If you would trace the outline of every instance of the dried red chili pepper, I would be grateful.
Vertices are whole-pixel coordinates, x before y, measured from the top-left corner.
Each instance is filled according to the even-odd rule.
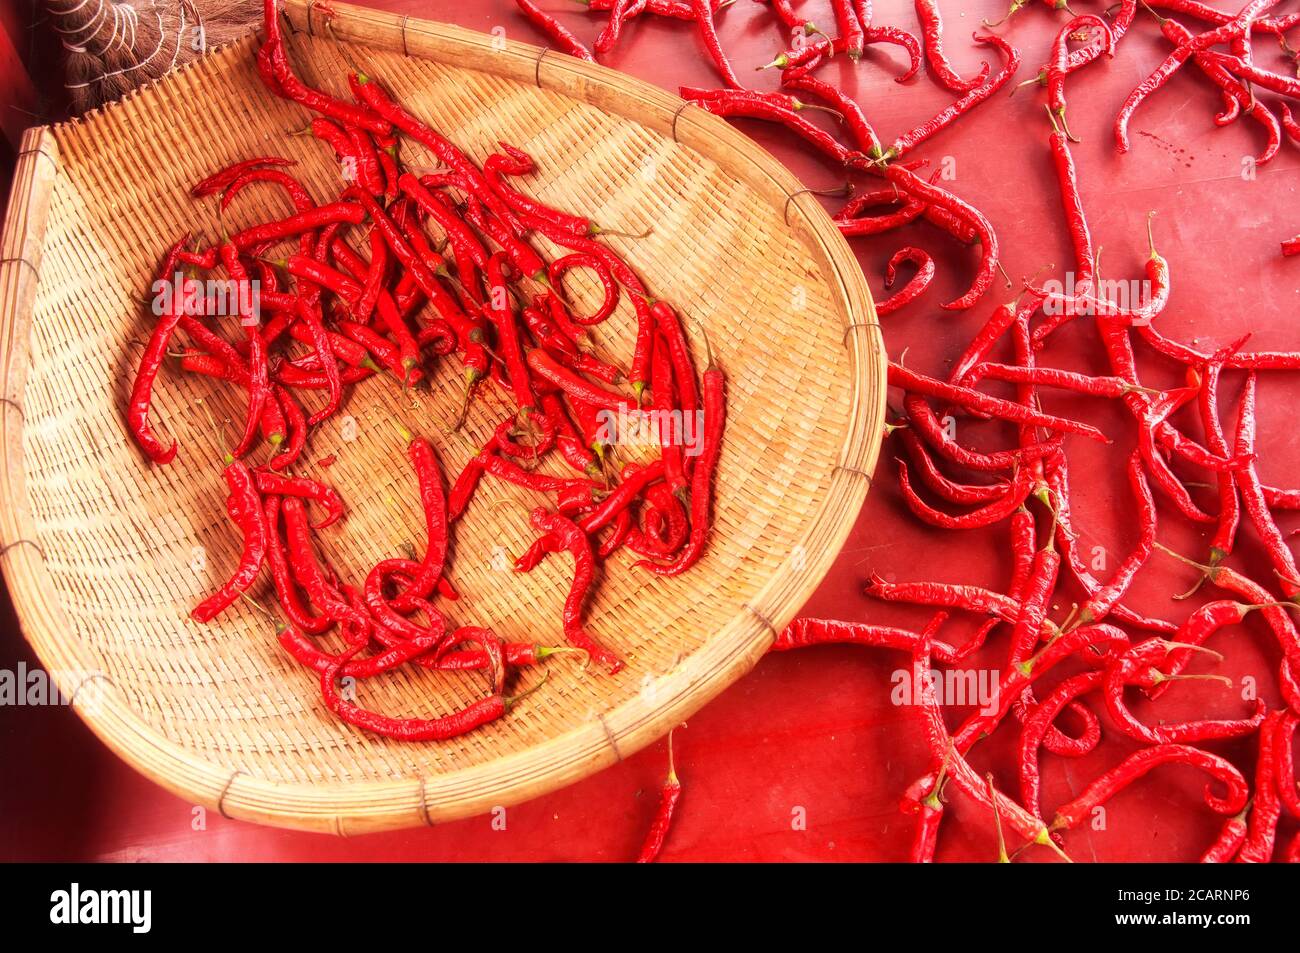
[[[718,37],[714,20],[714,12],[709,0],[689,0],[700,35],[710,59],[728,87],[735,89],[745,88],[736,75]]]
[[[899,482],[906,505],[918,518],[931,525],[946,529],[971,529],[993,525],[1007,518],[1022,505],[1032,489],[1032,477],[1028,468],[1023,467],[1017,470],[1013,482],[1002,497],[975,510],[955,515],[940,511],[926,504],[916,493],[911,484],[906,464],[898,458]]]
[[[930,378],[890,361],[887,380],[891,386],[899,387],[910,393],[921,394],[1005,420],[1047,428],[1062,433],[1074,433],[1104,442],[1109,442],[1105,435],[1090,425],[1038,412],[1019,404],[993,397],[971,389]]]
[[[1019,68],[1020,52],[995,35],[974,34],[974,41],[981,45],[991,45],[1002,55],[1003,63],[997,74],[964,94],[960,99],[946,107],[930,119],[899,136],[883,154],[883,160],[889,162],[896,160],[949,126],[1004,87]]]
[[[551,513],[542,506],[533,510],[530,521],[535,528],[553,537],[558,546],[568,550],[574,561],[574,576],[563,610],[563,623],[566,639],[571,645],[588,651],[593,660],[607,667],[610,674],[615,674],[626,665],[618,656],[597,643],[586,631],[582,623],[583,607],[594,579],[595,566],[590,544],[585,533],[572,521],[560,515]]]
[[[580,59],[590,62],[595,62],[594,56],[577,38],[552,15],[544,11],[530,0],[515,0],[517,6],[527,19],[538,28],[563,52]]]
[[[703,435],[701,451],[693,466],[691,477],[690,500],[690,533],[687,543],[678,556],[668,564],[657,564],[644,560],[637,563],[658,575],[677,576],[695,563],[702,556],[709,533],[713,490],[713,478],[720,456],[726,416],[725,377],[709,353],[707,365],[702,377]]]
[[[1075,799],[1058,809],[1051,826],[1053,830],[1072,829],[1087,820],[1095,809],[1151,770],[1163,764],[1184,764],[1201,769],[1225,786],[1226,794],[1222,798],[1216,795],[1207,787],[1204,793],[1205,802],[1215,812],[1227,815],[1235,814],[1243,808],[1249,795],[1249,786],[1236,768],[1219,756],[1186,745],[1163,744],[1136,751],[1117,766],[1096,779]]]
[[[933,260],[928,253],[919,248],[908,246],[897,251],[887,264],[884,286],[887,290],[893,285],[899,265],[908,261],[918,267],[915,275],[903,288],[888,298],[876,304],[877,315],[884,316],[894,312],[915,300],[928,288],[935,276],[936,268]]]
[[[276,156],[264,156],[239,161],[227,166],[195,184],[190,191],[191,196],[197,198],[214,195],[224,190],[248,171],[268,167],[282,167],[296,165],[296,161]]]
[[[1159,638],[1149,640],[1131,649],[1108,667],[1103,685],[1103,697],[1107,711],[1115,725],[1126,735],[1153,745],[1172,744],[1236,737],[1255,732],[1265,717],[1266,707],[1258,701],[1256,713],[1248,718],[1233,720],[1208,720],[1161,724],[1153,727],[1140,722],[1129,710],[1123,699],[1124,687],[1147,675],[1156,664],[1164,661],[1172,650],[1183,646]]]
[[[1076,703],[1076,699],[1096,688],[1101,682],[1104,672],[1085,672],[1064,680],[1035,707],[1026,718],[1020,735],[1017,761],[1020,778],[1021,801],[1032,813],[1039,814],[1041,783],[1038,760],[1038,749],[1044,745],[1044,738],[1061,712]]]
[[[223,475],[230,493],[235,498],[243,544],[238,566],[230,578],[192,610],[189,617],[197,622],[207,622],[234,603],[254,582],[266,558],[268,542],[268,528],[253,474],[240,460],[233,460],[224,468]]]
[[[925,200],[928,204],[949,211],[960,220],[968,223],[977,233],[981,247],[981,264],[971,288],[957,300],[939,306],[946,310],[962,310],[974,304],[992,284],[997,269],[999,250],[998,240],[986,217],[973,207],[940,187],[926,182],[902,165],[893,163],[886,166],[880,173],[908,195]]]
[[[183,237],[171,247],[165,257],[155,288],[161,283],[170,306],[164,308],[145,348],[133,382],[127,413],[128,429],[135,441],[154,463],[167,464],[176,456],[177,445],[174,441],[170,447],[164,446],[154,433],[148,420],[152,403],[152,388],[166,356],[172,333],[182,320],[185,296],[183,274],[178,287],[176,279],[179,255],[188,241],[188,235]]]
[[[982,64],[978,74],[972,79],[963,81],[949,62],[942,48],[942,20],[937,0],[915,0],[915,10],[921,25],[925,56],[932,75],[947,90],[958,95],[962,95],[981,85],[988,77],[990,66],[986,63]]]
[[[675,770],[673,743],[673,731],[670,730],[668,737],[668,773],[660,789],[660,800],[652,823],[636,859],[637,864],[653,862],[658,858],[669,831],[676,807],[681,798],[682,786]]]

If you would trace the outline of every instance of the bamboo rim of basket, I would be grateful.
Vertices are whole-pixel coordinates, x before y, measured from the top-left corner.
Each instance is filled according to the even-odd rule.
[[[563,94],[638,122],[715,161],[777,207],[824,271],[840,313],[852,376],[849,424],[828,492],[802,539],[803,564],[775,574],[733,619],[692,655],[694,672],[652,705],[636,695],[590,724],[488,763],[439,775],[390,781],[319,784],[276,782],[211,763],[161,734],[130,707],[126,695],[108,675],[96,671],[87,649],[66,630],[29,507],[23,449],[23,404],[35,297],[51,191],[58,172],[58,144],[50,127],[28,129],[22,142],[0,245],[0,563],[25,637],[50,673],[80,673],[59,690],[98,737],[128,763],[171,792],[231,818],[341,835],[422,825],[469,816],[547,793],[606,767],[660,737],[752,668],[824,577],[856,520],[870,485],[883,431],[886,387],[885,353],[872,300],[854,255],[814,196],[776,159],[728,123],[646,82],[557,52],[434,22],[343,4],[329,4],[328,27],[317,0],[287,0],[283,13],[292,29],[479,70]],[[94,712],[84,711],[83,688],[98,681]]]

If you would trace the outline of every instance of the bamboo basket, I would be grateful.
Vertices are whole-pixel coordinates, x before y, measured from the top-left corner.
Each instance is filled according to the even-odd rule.
[[[187,229],[210,241],[220,234],[214,206],[190,200],[187,186],[224,163],[267,152],[290,156],[318,199],[338,192],[338,168],[315,141],[285,132],[305,126],[305,112],[265,92],[254,70],[255,35],[229,46],[79,121],[27,132],[0,247],[0,449],[0,562],[27,639],[82,718],[117,754],[170,791],[225,816],[298,829],[349,834],[435,823],[517,803],[592,774],[661,736],[751,668],[823,577],[853,525],[870,483],[883,425],[886,361],[870,296],[851,252],[813,196],[772,157],[721,120],[641,81],[530,45],[340,4],[327,24],[308,2],[287,3],[290,56],[307,80],[343,96],[346,69],[361,67],[480,161],[504,139],[536,155],[540,169],[522,183],[544,199],[629,231],[654,226],[648,238],[610,240],[659,294],[685,314],[699,361],[703,326],[729,379],[729,422],[717,480],[716,527],[705,559],[680,579],[650,579],[619,554],[608,565],[588,611],[591,631],[630,661],[614,678],[563,658],[548,661],[549,681],[504,719],[452,742],[411,744],[376,738],[336,721],[320,702],[316,678],[282,653],[262,615],[242,604],[205,627],[188,622],[187,610],[234,566],[240,542],[225,516],[220,457],[231,436],[213,422],[242,415],[242,404],[218,385],[165,370],[154,393],[157,425],[180,441],[179,457],[167,467],[148,466],[128,438],[122,416],[136,362],[152,321],[142,303],[165,247]],[[422,547],[422,520],[397,421],[432,439],[447,473],[455,474],[508,408],[489,394],[478,400],[462,432],[444,432],[460,400],[460,373],[446,361],[416,397],[377,377],[353,390],[343,426],[320,427],[305,459],[338,458],[324,475],[342,491],[350,513],[321,543],[343,578],[354,578],[405,541]],[[509,572],[509,560],[531,542],[526,513],[541,500],[520,489],[486,482],[455,534],[450,573],[463,598],[448,609],[455,623],[491,625],[506,638],[554,644],[571,563],[555,556],[527,576]],[[361,702],[399,716],[442,714],[485,694],[481,674],[416,672],[360,686]],[[276,196],[250,190],[228,213],[229,228],[285,213]],[[628,355],[634,322],[622,310],[598,330],[599,346]],[[540,672],[523,670],[516,687],[535,685]],[[404,160],[420,164],[414,145],[403,144]]]

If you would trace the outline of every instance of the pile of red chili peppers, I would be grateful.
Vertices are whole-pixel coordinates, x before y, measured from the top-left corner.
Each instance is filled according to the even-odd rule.
[[[228,515],[243,536],[242,557],[230,578],[191,611],[193,620],[206,622],[245,598],[265,567],[275,592],[278,641],[292,657],[319,673],[323,700],[339,718],[366,731],[403,740],[446,739],[499,718],[521,697],[505,694],[508,674],[559,652],[580,652],[614,674],[625,662],[590,634],[583,616],[601,564],[621,547],[641,555],[637,566],[657,575],[677,575],[700,559],[708,539],[713,489],[725,418],[725,378],[709,354],[700,374],[682,320],[667,301],[653,298],[634,270],[600,239],[596,223],[534,200],[511,182],[535,169],[530,155],[505,143],[480,166],[440,133],[400,105],[369,75],[350,74],[345,99],[308,87],[295,75],[285,52],[275,0],[265,0],[265,37],[256,61],[269,90],[310,110],[310,129],[338,158],[346,186],[338,197],[320,204],[288,170],[294,163],[274,155],[237,162],[192,187],[194,197],[218,196],[223,211],[249,189],[276,188],[293,204],[293,215],[246,227],[205,248],[180,238],[165,257],[159,281],[175,284],[141,359],[128,409],[129,431],[151,461],[165,465],[178,451],[150,426],[154,382],[170,354],[183,370],[239,386],[247,395],[247,411],[224,468]],[[467,404],[482,387],[494,387],[514,407],[447,490],[431,443],[404,431],[425,520],[425,554],[381,559],[357,586],[337,577],[318,551],[316,532],[344,517],[343,497],[322,480],[294,474],[314,429],[339,412],[349,388],[373,376],[388,377],[403,389],[422,385],[437,357],[460,360]],[[567,648],[506,642],[486,627],[451,625],[437,602],[458,598],[446,574],[450,526],[463,515],[485,476],[515,484],[547,497],[530,515],[538,539],[514,568],[526,573],[552,553],[568,553],[574,568],[561,622]],[[363,708],[340,691],[340,678],[366,679],[407,665],[442,671],[482,670],[489,676],[490,694],[460,711],[437,718],[394,718]],[[615,468],[608,413],[640,414],[646,405],[665,414],[697,418],[703,435],[689,454],[680,433],[660,425],[658,458]],[[620,311],[637,327],[629,370],[596,356],[589,330]],[[220,268],[239,293],[234,340],[206,318],[207,287],[197,276]],[[583,314],[566,291],[566,275],[593,276],[604,295],[595,313]],[[413,143],[439,166],[417,173],[425,155],[406,163],[400,149]]]
[[[1066,89],[1090,63],[1113,56],[1139,13],[1139,0],[1121,0],[1103,15],[1076,15],[1058,0],[1042,0],[1066,19],[1032,83],[1047,90],[1046,144],[1073,250],[1073,285],[1068,294],[1027,283],[1018,298],[995,308],[943,379],[891,362],[888,380],[899,396],[890,431],[903,500],[919,520],[946,530],[1007,527],[1009,578],[1005,592],[974,586],[872,579],[865,592],[876,599],[933,607],[938,611],[920,631],[846,621],[799,618],[776,640],[774,652],[835,642],[906,652],[928,748],[929,768],[902,793],[901,810],[915,818],[912,860],[934,859],[947,796],[954,789],[986,810],[990,829],[1018,840],[1005,862],[1036,844],[1067,859],[1065,832],[1083,825],[1110,799],[1160,765],[1184,765],[1209,775],[1205,804],[1223,818],[1221,833],[1202,855],[1205,862],[1300,860],[1300,832],[1278,847],[1282,815],[1300,816],[1292,743],[1300,720],[1300,639],[1290,613],[1300,604],[1300,571],[1273,513],[1300,508],[1300,491],[1263,485],[1256,464],[1256,381],[1261,372],[1300,369],[1300,352],[1251,351],[1238,339],[1209,352],[1169,339],[1153,324],[1168,303],[1171,269],[1151,240],[1142,300],[1121,303],[1107,298],[1081,195],[1066,116]],[[682,88],[683,97],[716,115],[776,121],[843,168],[885,181],[852,197],[834,217],[845,236],[879,235],[923,220],[981,253],[974,284],[946,309],[971,308],[991,286],[999,266],[997,237],[980,211],[919,174],[913,151],[1007,86],[1020,64],[1020,52],[995,34],[975,35],[998,59],[965,79],[944,54],[941,17],[936,0],[915,0],[920,35],[873,23],[870,2],[831,0],[834,25],[809,21],[787,0],[761,0],[794,43],[762,68],[779,70],[779,92],[747,90],[718,40],[715,19],[729,4],[701,0],[584,0],[588,9],[609,14],[595,53],[607,54],[634,17],[659,16],[693,22],[722,89]],[[1281,0],[1254,0],[1232,14],[1196,0],[1152,0],[1145,5],[1173,52],[1126,100],[1115,120],[1116,147],[1124,153],[1134,110],[1189,60],[1222,93],[1221,127],[1244,115],[1263,127],[1268,141],[1256,163],[1271,161],[1287,137],[1300,143],[1300,129],[1284,101],[1273,108],[1260,94],[1300,98],[1300,81],[1257,64],[1252,41],[1270,37],[1294,65],[1300,58],[1286,40],[1300,15],[1273,13]],[[1105,581],[1095,576],[1072,517],[1066,437],[1108,438],[1086,424],[1042,412],[1041,396],[1052,389],[1118,402],[1132,423],[1133,445],[1124,476],[1140,517],[1138,540]],[[1178,681],[1227,681],[1212,673],[1186,674],[1193,659],[1221,659],[1205,641],[1252,615],[1262,619],[1275,644],[1276,675],[1259,673],[1259,694],[1237,718],[1147,723],[1131,710],[1134,692],[1157,700]],[[859,103],[816,73],[842,54],[855,61],[871,43],[894,43],[910,60],[901,83],[923,70],[955,98],[947,108],[888,142],[879,138]],[[1181,623],[1144,616],[1124,603],[1132,583],[1157,550],[1157,496],[1184,519],[1213,532],[1207,551],[1195,560],[1174,553],[1226,597],[1201,606]],[[995,703],[950,726],[937,692],[936,665],[957,669],[1005,628],[1009,635]],[[1040,769],[1044,757],[1078,758],[1097,748],[1104,726],[1140,746],[1065,804],[1044,805]],[[1043,363],[1056,330],[1080,314],[1093,321],[1111,373],[1095,377]],[[933,280],[934,262],[924,250],[905,244],[887,264],[886,288],[905,264],[916,270],[911,281],[876,307],[882,317],[917,300]],[[1008,791],[969,764],[989,736],[1005,727],[1018,734]],[[998,450],[976,450],[957,440],[950,425],[957,418],[1001,421],[1013,428],[1014,444]],[[1138,376],[1134,345],[1145,346],[1184,371],[1184,385],[1165,390],[1146,388]],[[1276,576],[1259,583],[1225,564],[1246,535],[1267,551]],[[586,59],[593,55],[559,23],[526,0],[515,1],[559,48]],[[1255,770],[1247,774],[1211,749],[1227,739],[1253,739]],[[960,647],[940,639],[950,613],[961,611],[984,621]],[[1230,371],[1246,378],[1229,428],[1220,414],[1219,382]],[[813,104],[838,116],[837,136],[801,115]],[[1000,399],[978,388],[983,380],[1012,385],[1015,399]],[[1199,436],[1170,422],[1182,408],[1199,417]],[[1052,618],[1069,586],[1083,595],[1070,611]],[[1197,501],[1196,486],[1208,486],[1214,506]],[[1299,236],[1283,243],[1284,255],[1300,254]],[[1013,0],[1009,16],[1030,3]]]

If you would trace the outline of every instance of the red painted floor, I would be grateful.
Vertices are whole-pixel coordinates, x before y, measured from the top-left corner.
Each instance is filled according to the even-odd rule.
[[[1130,155],[1114,155],[1110,121],[1129,90],[1164,57],[1163,40],[1144,14],[1113,62],[1096,64],[1070,89],[1070,117],[1088,213],[1108,277],[1142,277],[1147,212],[1154,209],[1156,241],[1172,265],[1173,293],[1160,325],[1172,336],[1221,342],[1253,329],[1252,347],[1295,347],[1300,262],[1280,258],[1277,242],[1300,231],[1296,199],[1300,153],[1293,144],[1254,177],[1245,173],[1263,138],[1245,121],[1217,130],[1218,92],[1188,70],[1137,113]],[[895,799],[924,763],[913,714],[889,703],[890,676],[905,660],[889,653],[829,648],[767,658],[747,677],[700,712],[676,738],[685,796],[664,856],[668,860],[900,860],[906,856],[911,824],[895,811]],[[665,759],[662,744],[567,789],[510,810],[504,832],[483,817],[440,827],[344,840],[275,830],[209,816],[197,831],[192,807],[144,780],[111,754],[66,710],[0,709],[0,858],[135,860],[622,860],[632,856],[651,815]],[[984,210],[999,231],[1006,269],[1016,278],[1070,258],[1047,152],[1043,94],[1026,88],[989,103],[918,154],[956,166],[952,189]],[[1005,527],[952,536],[922,527],[904,509],[883,473],[835,567],[805,613],[918,624],[926,614],[868,602],[860,591],[868,572],[1004,587]],[[1200,777],[1169,768],[1112,804],[1106,831],[1070,834],[1068,848],[1080,860],[1194,860],[1218,829],[1218,819],[1200,804]],[[875,291],[887,257],[903,243],[920,244],[935,255],[941,275],[923,302],[885,320],[887,344],[917,369],[940,372],[1006,293],[999,289],[972,311],[954,315],[935,308],[967,285],[974,260],[925,225],[859,244],[860,257]],[[1133,543],[1132,506],[1121,467],[1132,447],[1131,429],[1115,407],[1058,399],[1047,409],[1084,417],[1118,438],[1111,447],[1071,440],[1075,520],[1104,575]],[[886,140],[940,108],[951,98],[924,75],[905,87],[892,82],[902,62],[889,50],[835,67]],[[658,20],[633,24],[609,65],[665,86],[716,85],[687,26]],[[1294,379],[1270,374],[1261,383],[1261,469],[1265,482],[1295,486],[1300,444],[1293,422]],[[506,0],[383,1],[372,5],[539,41]],[[780,34],[764,7],[742,0],[721,16],[721,35],[742,76],[780,50]],[[1228,658],[1217,670],[1234,678],[1258,671],[1261,695],[1276,703],[1275,656],[1266,634],[1252,622],[1216,639]],[[940,839],[939,860],[994,858],[991,817],[955,796]],[[1045,756],[1045,804],[1057,805],[1132,749],[1113,737],[1079,762]],[[1181,621],[1191,608],[1167,598],[1191,580],[1186,571],[1157,555],[1127,601],[1139,610]],[[999,29],[1025,55],[1020,78],[1032,78],[1063,18],[1036,4]],[[1234,717],[1248,709],[1235,690],[1180,685],[1161,701],[1161,717]],[[983,16],[1001,16],[1003,0],[943,4],[951,59],[968,74],[980,60],[967,38]],[[781,131],[751,122],[744,127],[814,187],[836,184],[841,173],[803,152]],[[1100,372],[1103,364],[1092,329],[1082,319],[1062,333],[1049,358],[1060,366]],[[1161,505],[1161,541],[1184,552],[1203,552],[1207,539]],[[601,22],[566,0],[541,0],[590,42]],[[0,667],[36,664],[9,618],[0,641]],[[916,29],[911,3],[879,0],[875,21]],[[998,736],[971,756],[978,771],[1009,763],[1004,737]],[[1271,575],[1252,539],[1235,564],[1263,580]],[[1143,352],[1148,383],[1173,384],[1173,370]],[[829,23],[828,4],[811,0],[799,8]],[[1006,650],[1001,643],[973,664],[993,668]],[[1235,374],[1225,382],[1226,401],[1241,384]],[[1098,12],[1101,5],[1079,0],[1076,12]],[[1230,744],[1217,749],[1250,767]]]

